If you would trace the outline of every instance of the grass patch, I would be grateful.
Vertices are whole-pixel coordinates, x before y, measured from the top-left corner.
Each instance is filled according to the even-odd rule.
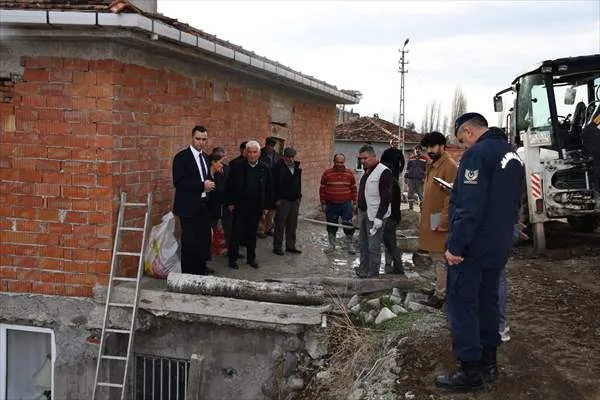
[[[384,332],[387,331],[405,331],[410,329],[414,323],[422,319],[425,313],[421,312],[416,312],[412,313],[411,312],[407,313],[401,313],[395,318],[384,322],[378,325],[374,325],[370,328],[376,331]]]

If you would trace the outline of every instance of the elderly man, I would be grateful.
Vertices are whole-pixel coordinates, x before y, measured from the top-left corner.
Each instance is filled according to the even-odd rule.
[[[174,158],[172,166],[173,183],[175,187],[175,196],[173,213],[180,218],[181,228],[181,264],[183,273],[203,275],[214,271],[205,265],[210,256],[210,249],[212,220],[208,200],[208,194],[215,189],[215,184],[210,175],[208,156],[205,151],[208,139],[208,132],[205,127],[199,125],[192,128],[191,145],[178,153]]]
[[[446,293],[446,262],[444,257],[445,245],[447,239],[449,222],[448,216],[449,210],[450,191],[434,181],[434,178],[439,178],[449,183],[453,183],[456,177],[457,171],[457,164],[446,151],[446,138],[441,132],[431,132],[422,137],[421,144],[426,149],[431,162],[428,167],[425,182],[425,194],[422,206],[419,237],[419,248],[430,252],[436,274],[436,283],[435,292],[425,304],[432,307],[441,308],[444,302]]]
[[[297,254],[302,253],[296,246],[296,233],[300,202],[302,195],[301,185],[302,175],[302,171],[299,166],[301,162],[295,161],[296,151],[293,147],[288,147],[284,149],[283,158],[273,169],[273,183],[276,209],[275,226],[275,230],[273,242],[273,252],[278,255],[284,255],[282,247],[285,233],[286,248],[285,252]]]
[[[354,231],[352,220],[353,216],[353,210],[356,205],[356,199],[357,193],[356,182],[353,171],[345,167],[345,156],[340,153],[334,155],[333,161],[334,163],[333,167],[324,171],[321,177],[319,194],[321,206],[325,213],[327,222],[334,224],[338,224],[340,219],[348,228],[344,228],[349,254],[355,254],[352,238]],[[328,247],[325,252],[330,253],[334,251],[336,246],[336,237],[338,226],[327,226],[328,238]]]
[[[359,227],[360,263],[356,273],[361,278],[378,276],[381,262],[381,248],[383,233],[383,227],[387,218],[391,215],[392,188],[394,179],[389,168],[380,163],[372,146],[366,145],[359,149],[359,159],[363,164],[365,172],[360,181],[358,195],[357,207],[358,213],[356,219]]]
[[[500,275],[506,264],[513,241],[513,232],[522,192],[524,172],[522,162],[501,134],[488,128],[486,119],[478,113],[468,113],[459,117],[455,123],[456,138],[468,148],[462,157],[450,201],[449,232],[445,256],[448,264],[448,280],[447,305],[453,348],[462,364],[458,372],[437,377],[436,386],[457,391],[469,391],[481,388],[484,382],[491,382],[498,377],[496,350],[501,341],[499,332],[499,297],[498,292]]]
[[[425,174],[427,163],[427,159],[422,154],[422,147],[419,145],[414,147],[414,153],[410,157],[407,164],[407,170],[405,176],[408,187],[408,199],[409,209],[413,210],[416,197],[417,203],[420,207],[424,196],[423,184],[425,178]]]
[[[263,209],[273,209],[271,172],[265,164],[259,161],[260,145],[257,141],[249,141],[246,145],[246,159],[231,165],[227,182],[227,200],[229,211],[233,213],[233,232],[228,250],[229,268],[238,269],[237,261],[240,241],[246,244],[246,257],[248,265],[254,268],[260,268],[255,255],[256,245],[256,230]]]

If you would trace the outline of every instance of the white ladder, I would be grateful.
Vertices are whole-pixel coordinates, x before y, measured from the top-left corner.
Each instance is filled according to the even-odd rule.
[[[120,203],[113,249],[112,260],[101,337],[94,384],[93,399],[99,398],[98,387],[105,387],[107,391],[111,391],[104,398],[117,398],[113,393],[120,391],[119,398],[123,400],[125,395],[127,376],[133,341],[139,294],[144,262],[143,255],[146,244],[148,230],[151,224],[152,193],[148,193],[146,203],[126,203],[126,192],[121,192]],[[112,301],[112,290],[116,282],[135,282],[135,295],[131,303],[125,302],[121,303]],[[142,233],[140,252],[128,252],[120,251],[121,233],[124,231],[138,232]],[[106,351],[106,340],[108,335],[122,336],[128,338],[127,350],[125,355],[108,355]],[[126,208],[140,208],[145,207],[144,227],[122,227]],[[129,311],[131,318],[129,329],[117,329],[109,326],[110,322],[110,311],[117,308]],[[119,276],[119,257],[138,257],[137,278]],[[117,382],[110,382],[111,375],[106,367],[104,375],[108,378],[100,380],[101,371],[106,362],[123,364],[123,378]]]

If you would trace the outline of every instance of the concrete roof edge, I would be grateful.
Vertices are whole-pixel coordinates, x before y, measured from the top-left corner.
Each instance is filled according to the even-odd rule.
[[[0,25],[34,26],[38,25],[51,26],[76,26],[115,27],[123,29],[131,29],[148,33],[155,41],[162,37],[187,48],[194,47],[197,52],[210,53],[219,58],[225,58],[245,66],[249,65],[268,76],[277,76],[284,85],[287,81],[292,88],[300,85],[313,92],[317,92],[320,96],[333,100],[338,104],[358,104],[360,99],[341,90],[334,86],[289,68],[269,59],[247,52],[241,51],[239,46],[227,46],[222,43],[191,34],[169,25],[162,21],[139,14],[126,13],[118,14],[102,12],[59,11],[43,10],[0,9]]]

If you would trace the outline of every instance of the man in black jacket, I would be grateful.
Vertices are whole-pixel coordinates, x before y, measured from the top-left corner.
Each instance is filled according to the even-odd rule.
[[[205,265],[210,255],[211,229],[211,215],[208,203],[208,193],[215,189],[215,184],[210,178],[210,173],[208,157],[204,150],[208,139],[208,133],[206,128],[202,126],[195,126],[192,131],[192,142],[190,147],[179,152],[174,158],[172,167],[173,183],[175,187],[175,198],[173,212],[180,218],[181,226],[181,264],[183,273],[203,275],[214,271]]]
[[[284,150],[283,159],[273,168],[273,183],[274,189],[276,210],[273,246],[273,252],[278,255],[285,255],[282,249],[284,233],[286,242],[286,252],[298,254],[302,252],[296,248],[296,232],[300,201],[302,196],[301,191],[301,170],[299,166],[299,162],[295,161],[296,149],[289,147]]]
[[[255,141],[249,141],[246,145],[246,160],[230,164],[229,176],[227,182],[227,201],[229,209],[233,214],[233,230],[230,245],[228,250],[229,268],[238,269],[237,261],[240,242],[245,243],[247,252],[246,257],[248,265],[254,268],[260,268],[255,255],[256,245],[256,232],[259,220],[264,209],[273,209],[273,193],[271,171],[265,164],[259,161],[260,151],[260,144]]]
[[[401,172],[403,171],[405,164],[405,160],[404,156],[402,152],[399,148],[399,141],[396,137],[390,140],[390,147],[383,152],[381,156],[380,162],[382,163],[390,169],[395,180],[399,180]]]

